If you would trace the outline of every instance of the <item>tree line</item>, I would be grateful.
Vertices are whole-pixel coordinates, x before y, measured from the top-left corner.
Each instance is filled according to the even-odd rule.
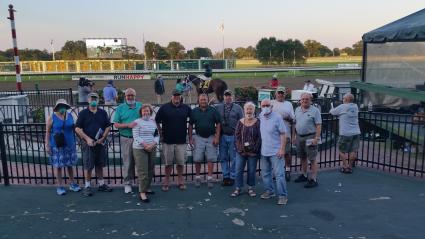
[[[311,39],[307,40],[303,43],[297,39],[290,39],[284,40],[273,37],[260,39],[254,48],[254,46],[231,48],[224,48],[224,59],[256,59],[265,64],[277,64],[286,63],[284,64],[303,63],[309,57],[339,56],[343,54],[351,56],[362,56],[363,46],[362,41],[358,41],[350,47],[346,47],[341,49],[337,48],[331,49],[319,42]],[[196,47],[192,49],[187,49],[179,42],[175,41],[169,42],[167,46],[163,46],[158,43],[151,41],[145,42],[146,60],[185,59],[191,59],[210,58],[221,59],[223,56],[223,51],[213,53],[208,47]],[[70,40],[65,42],[64,46],[59,51],[55,52],[55,60],[80,60],[87,59],[87,50],[85,42],[80,40],[74,41]],[[52,60],[52,54],[46,50],[30,49],[19,49],[20,59],[24,61],[47,60]],[[133,46],[127,46],[124,50],[124,59],[130,59],[141,60],[145,59],[144,54],[139,52],[137,48]],[[4,51],[0,51],[0,61],[13,61],[13,49],[8,49]]]

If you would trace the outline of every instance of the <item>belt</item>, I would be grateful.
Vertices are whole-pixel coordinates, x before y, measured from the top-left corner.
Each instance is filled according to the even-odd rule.
[[[120,135],[120,137],[129,138],[133,138],[133,136],[130,136]]]
[[[311,133],[307,134],[299,134],[300,137],[305,137],[314,135],[317,133]]]

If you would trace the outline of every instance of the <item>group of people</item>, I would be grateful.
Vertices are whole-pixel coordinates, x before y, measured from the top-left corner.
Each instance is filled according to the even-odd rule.
[[[161,106],[155,116],[151,105],[137,102],[135,90],[130,88],[125,91],[125,102],[118,106],[111,123],[106,112],[98,107],[99,97],[96,93],[89,93],[88,98],[88,107],[79,113],[75,126],[75,132],[80,138],[85,177],[83,196],[92,196],[91,172],[94,168],[98,181],[98,191],[109,192],[113,190],[103,181],[103,168],[106,164],[107,155],[106,140],[112,125],[119,130],[125,194],[132,193],[132,184],[137,170],[140,201],[149,202],[152,191],[151,184],[155,169],[156,152],[161,141],[160,154],[165,166],[165,176],[160,189],[165,192],[170,190],[170,177],[175,163],[177,171],[177,189],[186,190],[183,174],[187,156],[187,145],[191,146],[195,170],[194,186],[199,187],[204,183],[211,189],[218,182],[213,178],[214,162],[219,159],[223,177],[222,186],[235,186],[230,196],[236,197],[242,194],[244,186],[244,170],[247,166],[247,194],[252,197],[256,197],[255,185],[258,160],[261,160],[261,172],[264,190],[260,197],[265,200],[277,196],[277,204],[284,205],[288,202],[287,182],[291,181],[291,142],[296,145],[297,155],[301,160],[302,173],[293,181],[297,183],[305,182],[304,188],[313,188],[318,186],[317,174],[318,166],[316,159],[320,142],[322,120],[320,110],[312,105],[312,95],[306,92],[301,95],[300,106],[294,110],[292,104],[285,100],[285,87],[277,87],[275,100],[264,99],[261,103],[261,113],[256,117],[256,105],[251,102],[244,103],[243,108],[233,101],[233,94],[231,90],[224,91],[224,102],[214,106],[208,104],[208,95],[200,94],[198,98],[199,106],[193,109],[182,102],[182,92],[176,89],[172,93],[171,100]],[[74,182],[72,168],[77,162],[76,145],[73,131],[74,123],[72,116],[67,111],[70,107],[65,100],[58,100],[51,117],[47,119],[46,136],[46,149],[49,154],[58,179],[57,195],[66,194],[62,179],[62,169],[67,168],[71,183],[69,187],[70,191],[78,191],[82,189]],[[352,173],[352,164],[355,159],[359,138],[360,130],[358,126],[358,109],[351,94],[345,94],[343,104],[331,110],[331,114],[340,116],[340,134],[339,148],[343,162],[342,173]],[[207,161],[207,172],[206,183],[201,179],[201,164]],[[58,140],[60,133],[64,136],[64,145]],[[311,169],[308,174],[308,163]]]

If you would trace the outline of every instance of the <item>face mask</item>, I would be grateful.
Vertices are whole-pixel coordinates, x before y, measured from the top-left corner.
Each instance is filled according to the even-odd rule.
[[[271,113],[271,108],[269,107],[266,107],[262,108],[262,110],[263,114],[267,115]]]
[[[65,109],[67,108],[60,108],[59,111],[60,114],[65,114],[67,110]]]
[[[132,105],[136,104],[135,103],[135,100],[126,100],[127,104]]]
[[[96,102],[98,101],[91,101],[90,104],[91,107],[96,107],[98,103]]]

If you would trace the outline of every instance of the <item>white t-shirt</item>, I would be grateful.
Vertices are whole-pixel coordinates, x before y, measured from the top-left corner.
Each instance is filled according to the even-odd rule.
[[[293,106],[290,102],[286,101],[280,102],[276,100],[272,100],[271,103],[272,107],[273,106],[272,110],[277,113],[283,118],[286,129],[287,135],[286,133],[287,138],[290,138],[291,136],[291,126],[290,121],[289,121],[285,119],[289,118],[293,121],[295,118]]]
[[[333,116],[338,116],[339,120],[339,131],[340,135],[345,136],[349,136],[358,135],[362,132],[360,132],[358,117],[358,107],[356,104],[352,103],[347,103],[349,104],[342,104],[337,107],[330,110],[330,114],[335,115]]]
[[[306,83],[304,86],[303,90],[315,93],[317,92],[317,90],[312,83]]]

